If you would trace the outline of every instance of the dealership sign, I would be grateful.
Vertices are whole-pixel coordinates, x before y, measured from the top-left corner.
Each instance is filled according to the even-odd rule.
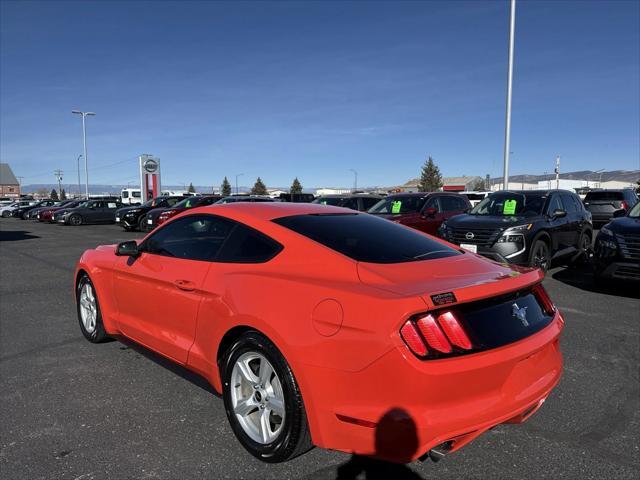
[[[152,198],[160,196],[161,191],[160,168],[160,159],[147,154],[139,156],[140,170],[141,200],[143,203]]]

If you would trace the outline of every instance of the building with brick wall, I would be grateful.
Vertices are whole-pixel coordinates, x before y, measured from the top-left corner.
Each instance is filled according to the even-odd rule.
[[[10,167],[7,163],[0,163],[0,197],[19,198],[20,194],[20,185],[18,181]]]

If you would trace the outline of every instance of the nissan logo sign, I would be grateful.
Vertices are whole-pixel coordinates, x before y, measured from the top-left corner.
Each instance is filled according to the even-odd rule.
[[[475,235],[474,234],[473,232],[468,232],[465,234],[465,238],[468,240],[469,240],[473,239]]]
[[[146,172],[151,173],[155,173],[158,169],[158,162],[152,159],[148,159],[143,163],[143,167]]]

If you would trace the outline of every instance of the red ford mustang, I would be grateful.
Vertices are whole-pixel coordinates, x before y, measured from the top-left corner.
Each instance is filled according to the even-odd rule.
[[[85,251],[76,268],[75,289],[80,327],[87,340],[98,343],[110,335],[127,337],[201,374],[223,395],[225,408],[235,435],[250,453],[267,462],[285,461],[316,446],[401,462],[430,457],[435,460],[458,449],[497,424],[523,422],[540,407],[559,380],[562,367],[559,338],[564,322],[543,288],[541,271],[501,265],[412,229],[364,213],[314,204],[236,203],[191,209],[171,219],[139,243],[131,241]]]

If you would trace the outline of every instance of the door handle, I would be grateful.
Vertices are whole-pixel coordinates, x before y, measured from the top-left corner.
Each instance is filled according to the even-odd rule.
[[[176,280],[175,282],[174,280],[174,285],[179,289],[183,290],[184,291],[191,291],[195,290],[195,285],[193,282],[186,280]]]

